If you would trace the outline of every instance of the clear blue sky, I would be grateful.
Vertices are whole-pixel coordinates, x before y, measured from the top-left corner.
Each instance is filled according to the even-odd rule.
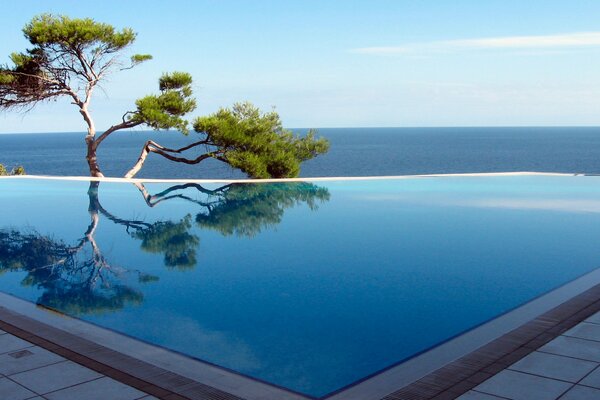
[[[0,30],[0,63],[8,62],[8,53],[27,48],[20,29],[36,14],[49,12],[78,17],[89,17],[121,27],[130,26],[139,33],[133,52],[153,54],[154,60],[135,69],[114,75],[95,99],[92,108],[100,130],[118,120],[137,98],[155,91],[157,77],[164,71],[181,70],[193,73],[199,107],[196,114],[207,114],[236,101],[249,100],[264,108],[276,106],[287,127],[424,126],[600,125],[600,1],[566,0],[458,0],[270,1],[181,1],[77,1],[36,1],[3,3]],[[62,101],[41,106],[26,114],[0,114],[0,132],[83,131],[83,121],[72,105]]]

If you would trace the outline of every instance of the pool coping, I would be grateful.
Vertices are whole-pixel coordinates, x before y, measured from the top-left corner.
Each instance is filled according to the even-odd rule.
[[[113,177],[62,176],[46,175],[26,175],[0,176],[0,179],[33,179],[56,180],[81,181],[116,182],[135,183],[247,183],[265,183],[288,182],[304,182],[306,181],[313,182],[346,181],[367,180],[387,180],[425,178],[454,177],[476,177],[499,176],[586,176],[589,174],[573,173],[545,172],[525,171],[516,171],[514,172],[465,173],[443,174],[426,174],[404,175],[378,176],[352,176],[330,177],[309,177],[265,179],[178,179],[129,178]]]
[[[529,302],[522,306],[408,360],[321,398],[331,400],[448,399],[458,397],[486,379],[527,355],[570,328],[600,310],[600,272],[599,268]],[[164,399],[275,400],[306,400],[312,397],[293,392],[163,348],[149,344],[75,318],[69,317],[0,291],[0,329],[131,386]]]

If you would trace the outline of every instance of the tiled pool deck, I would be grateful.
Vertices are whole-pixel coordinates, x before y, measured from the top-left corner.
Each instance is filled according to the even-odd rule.
[[[23,400],[27,399],[38,400],[44,399],[55,400],[102,400],[106,399],[117,400],[150,400],[156,398],[97,372],[83,366],[17,337],[0,330],[0,399],[7,400]]]
[[[460,400],[496,400],[500,399],[531,400],[553,400],[557,399],[566,400],[584,400],[600,399],[600,312],[596,314],[567,331],[532,353],[483,382],[467,393],[459,397]]]

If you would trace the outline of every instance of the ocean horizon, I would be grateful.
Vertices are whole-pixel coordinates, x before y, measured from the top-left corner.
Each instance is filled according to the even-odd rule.
[[[319,128],[318,134],[330,140],[331,148],[328,153],[303,163],[300,177],[355,176],[373,176],[528,171],[596,174],[600,173],[600,127],[485,127]],[[84,132],[60,132],[56,133],[0,133],[0,162],[8,167],[22,165],[30,175],[89,175],[85,158]],[[175,131],[130,131],[116,133],[104,142],[98,152],[99,163],[105,176],[120,177],[135,163],[145,141],[151,139],[170,147],[181,147],[194,140],[195,133],[185,136]],[[192,179],[211,178],[230,179],[245,178],[244,174],[212,158],[194,166],[169,161],[152,153],[137,178],[173,178]],[[307,129],[294,129],[296,133],[303,134]]]

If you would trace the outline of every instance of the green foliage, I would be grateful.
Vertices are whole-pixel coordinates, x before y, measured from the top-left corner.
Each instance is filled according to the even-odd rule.
[[[20,166],[16,166],[18,167],[14,167],[11,172],[11,175],[26,175],[26,173],[24,167]]]
[[[52,287],[43,292],[37,302],[51,309],[59,311],[65,314],[75,316],[108,314],[126,307],[142,304],[144,299],[142,292],[130,287],[117,283],[109,289],[101,288],[93,290],[92,288],[73,286],[56,288]],[[37,286],[38,282],[32,281],[31,286]]]
[[[25,234],[12,230],[0,230],[0,270],[4,270],[15,271],[24,268],[50,264],[63,253],[60,249],[65,247],[63,243],[54,241],[47,237],[34,234]]]
[[[192,81],[192,76],[188,73],[175,71],[175,72],[163,74],[159,79],[159,89],[162,91],[180,89],[187,87],[191,87]]]
[[[0,66],[0,107],[26,104],[54,96],[54,91],[57,90],[56,84],[46,80],[46,75],[41,66],[47,57],[40,49],[33,49],[23,53],[11,53],[10,58],[14,65],[13,67],[4,66]]]
[[[15,76],[9,73],[5,72],[3,72],[0,68],[0,85],[7,85],[12,83],[16,80]]]
[[[196,108],[196,103],[192,97],[192,78],[190,74],[182,72],[164,73],[159,80],[159,88],[161,92],[159,95],[152,95],[146,96],[136,101],[137,110],[130,117],[129,122],[139,124],[146,124],[155,129],[168,129],[175,128],[185,134],[189,133],[188,126],[188,121],[183,118],[184,115],[192,111]]]
[[[136,54],[132,56],[131,57],[131,61],[133,65],[136,65],[146,61],[152,60],[153,56],[149,54]]]
[[[198,237],[188,232],[191,227],[191,216],[188,215],[178,222],[168,221],[158,221],[148,228],[138,230],[131,233],[133,237],[142,240],[141,249],[150,253],[164,253],[164,262],[167,267],[175,267],[181,269],[190,268],[196,266],[196,248],[199,243]]]
[[[57,16],[50,14],[43,14],[33,18],[24,28],[23,32],[25,36],[32,44],[42,46],[56,46],[74,49],[85,47],[94,47],[94,52],[99,52],[112,53],[122,49],[133,43],[136,37],[136,33],[130,28],[125,28],[118,32],[114,27],[108,24],[97,22],[90,18],[78,19],[79,18],[72,19],[66,16]]]
[[[305,161],[328,151],[329,147],[328,141],[323,138],[315,139],[315,132],[311,131],[304,137],[296,136],[290,131],[283,128],[279,115],[274,111],[264,113],[248,102],[235,104],[231,109],[223,108],[214,114],[196,119],[193,126],[196,132],[206,135],[206,141],[217,149],[217,158],[246,173],[252,178],[282,178],[299,176],[301,162]]]
[[[23,33],[33,47],[25,51],[11,54],[12,66],[0,65],[0,108],[28,107],[41,101],[61,96],[71,96],[75,104],[81,107],[93,87],[111,70],[119,67],[118,53],[133,43],[137,35],[130,27],[119,30],[108,24],[97,22],[90,18],[81,19],[58,15],[44,14],[34,17],[23,29]],[[134,55],[132,59],[132,67],[152,57],[148,55]]]
[[[0,164],[0,176],[17,175],[26,175],[25,169],[21,166],[14,167],[9,173],[8,169],[2,164]]]
[[[317,209],[317,201],[324,202],[329,200],[330,195],[327,189],[305,182],[286,182],[284,183],[237,184],[229,185],[221,195],[221,199],[205,213],[199,213],[196,217],[196,223],[203,228],[213,229],[224,235],[253,236],[261,232],[263,228],[279,224],[286,209],[301,204],[307,204],[311,210]]]
[[[10,59],[14,64],[16,69],[19,70],[26,70],[28,66],[35,62],[36,58],[33,54],[29,53],[31,54],[17,53],[15,52],[10,55]]]
[[[22,271],[27,273],[20,283],[24,286],[31,286],[43,291],[37,302],[46,306],[72,315],[99,314],[121,309],[127,305],[143,303],[143,294],[139,291],[127,286],[121,280],[122,278],[112,273],[110,268],[97,268],[93,259],[84,259],[78,250],[62,242],[35,232],[25,233],[14,230],[0,230],[0,274],[7,271]],[[145,281],[152,281],[151,277],[139,275]],[[103,282],[102,286],[96,283]]]

